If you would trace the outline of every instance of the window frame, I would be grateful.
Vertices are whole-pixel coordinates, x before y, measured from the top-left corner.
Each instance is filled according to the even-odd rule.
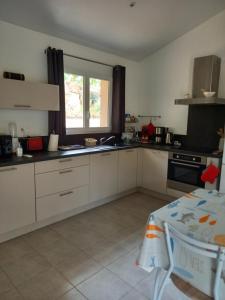
[[[64,73],[74,74],[80,76],[78,75],[83,76],[84,80],[83,81],[83,118],[84,124],[83,122],[84,127],[82,128],[66,128],[66,135],[84,134],[95,133],[110,133],[112,130],[112,77],[110,76],[104,76],[101,74],[96,73],[98,72],[85,72],[78,69],[71,68],[67,67],[66,69],[65,67]],[[90,119],[89,102],[90,101],[89,96],[90,78],[93,78],[101,80],[105,80],[109,81],[108,100],[109,100],[108,111],[108,122],[109,126],[105,127],[89,127],[89,117]],[[65,115],[66,113],[66,107],[65,109]]]

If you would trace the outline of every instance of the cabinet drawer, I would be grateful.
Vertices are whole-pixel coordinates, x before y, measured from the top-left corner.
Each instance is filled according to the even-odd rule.
[[[44,173],[36,175],[36,197],[41,197],[47,195],[53,194],[64,191],[69,189],[73,189],[80,186],[89,184],[89,166],[81,166],[81,167],[65,169],[57,171],[46,173]]]
[[[42,197],[37,199],[36,207],[37,211],[37,221],[43,220],[68,211],[72,210],[76,208],[84,205],[88,203],[88,186],[83,186],[76,189],[68,190],[64,192],[55,194],[53,195]]]
[[[49,172],[63,169],[76,167],[86,165],[90,164],[89,163],[89,155],[85,155],[83,156],[75,157],[71,157],[59,159],[54,160],[46,161],[35,163],[35,173],[37,174]]]

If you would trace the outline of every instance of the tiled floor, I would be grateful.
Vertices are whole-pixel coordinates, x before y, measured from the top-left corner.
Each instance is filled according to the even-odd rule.
[[[140,193],[136,193],[105,205],[13,240],[0,245],[0,300],[24,299],[51,300],[57,299],[66,300],[82,300],[86,299],[95,300],[147,300],[146,296],[140,292],[140,286],[148,283],[148,273],[135,266],[138,249],[143,237],[144,227],[150,212],[166,204],[163,200],[154,199]],[[177,285],[186,290],[193,299],[210,299],[197,292],[186,284],[176,279]]]

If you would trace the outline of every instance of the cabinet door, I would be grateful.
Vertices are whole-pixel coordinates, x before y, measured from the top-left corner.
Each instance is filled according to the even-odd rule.
[[[35,204],[34,171],[34,164],[27,164],[23,165],[8,167],[4,167],[0,168],[0,190],[1,194],[0,199],[0,234],[8,232],[12,230],[18,229],[24,226],[31,224],[35,221]]]
[[[106,198],[113,195],[117,193],[117,167],[118,163],[117,159],[118,155],[117,150],[112,152],[106,152],[98,154],[91,155],[90,176],[90,201],[94,201]]]
[[[137,154],[137,149],[126,149],[128,150],[123,150],[119,151],[118,155],[119,157],[118,162],[119,160],[118,167],[118,190],[119,192],[123,192],[136,187],[137,185],[137,158],[138,158]]]
[[[0,91],[1,89],[0,98],[0,108],[17,109],[44,110],[59,111],[59,87],[55,85],[48,84],[37,82],[31,82],[16,80],[4,79],[0,79]]]
[[[143,180],[142,184],[144,188],[161,193],[166,193],[167,176],[168,162],[168,152],[149,149],[143,149],[143,159],[142,163],[143,169]]]

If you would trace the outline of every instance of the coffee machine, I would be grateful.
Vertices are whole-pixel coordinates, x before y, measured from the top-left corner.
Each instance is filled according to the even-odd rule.
[[[165,142],[165,138],[166,128],[164,127],[155,127],[155,135],[154,140],[155,144],[164,144]]]
[[[7,157],[11,156],[13,152],[12,145],[12,137],[9,135],[0,135],[0,158]]]

